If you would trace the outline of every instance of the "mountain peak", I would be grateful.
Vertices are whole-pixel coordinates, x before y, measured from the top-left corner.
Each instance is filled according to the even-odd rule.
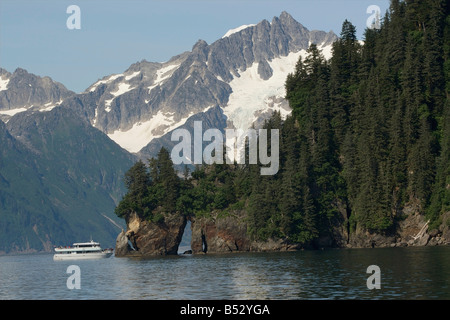
[[[296,29],[303,29],[307,32],[307,28],[306,28],[300,23],[291,16],[288,12],[284,11],[280,14],[279,18],[275,16],[272,20],[272,26],[280,24],[283,28]]]
[[[7,69],[0,68],[0,78],[2,75],[6,75],[7,77],[11,76],[11,73],[6,70]]]
[[[281,15],[279,17],[280,21],[284,22],[288,22],[295,21],[295,20],[288,12],[284,11],[280,14]]]
[[[208,47],[207,41],[200,39],[195,44],[192,49],[192,54],[196,56],[198,60],[203,61],[207,60],[206,59]]]
[[[27,75],[29,74],[27,70],[24,69],[19,67],[20,68],[16,68],[15,72],[14,70],[14,75]]]
[[[205,40],[199,39],[194,45],[192,49],[193,53],[196,50],[203,50],[206,46],[207,48],[208,44]]]

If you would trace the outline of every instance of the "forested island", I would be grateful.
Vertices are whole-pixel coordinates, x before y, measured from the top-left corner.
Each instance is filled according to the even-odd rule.
[[[186,167],[185,172],[179,175],[172,164],[169,151],[163,148],[155,158],[146,163],[139,161],[124,176],[128,192],[116,208],[116,214],[126,220],[128,229],[119,234],[115,254],[174,254],[187,221],[192,221],[192,248],[194,252],[252,251],[331,247],[364,247],[445,244],[450,243],[450,31],[449,4],[445,1],[404,1],[392,0],[390,9],[382,19],[380,29],[366,29],[363,42],[357,40],[355,27],[350,21],[344,21],[339,40],[334,43],[332,58],[327,61],[315,44],[311,45],[304,59],[300,58],[295,68],[285,81],[286,96],[293,113],[284,120],[278,112],[263,126],[267,129],[280,129],[280,169],[276,175],[261,176],[259,164],[217,164],[197,166],[192,172]]]

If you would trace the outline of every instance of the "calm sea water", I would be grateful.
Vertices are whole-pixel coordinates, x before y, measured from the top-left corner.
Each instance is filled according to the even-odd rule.
[[[86,261],[54,262],[51,254],[0,256],[0,299],[195,299],[371,299],[450,299],[450,246],[439,247],[382,248],[378,249],[351,249],[273,253],[246,253],[215,255],[184,255],[146,259],[114,258]],[[381,273],[381,289],[367,289],[367,278],[372,275],[365,272],[370,264],[379,266]],[[69,289],[66,282],[72,274],[66,273],[69,265],[77,265],[80,269],[80,289]]]

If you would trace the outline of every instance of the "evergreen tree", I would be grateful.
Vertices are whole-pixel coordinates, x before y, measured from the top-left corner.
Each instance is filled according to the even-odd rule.
[[[116,209],[116,214],[121,217],[125,217],[130,214],[134,211],[142,216],[144,214],[145,200],[148,195],[148,189],[150,185],[150,179],[148,171],[146,166],[142,161],[138,161],[125,173],[124,180],[125,185],[128,191],[123,200],[119,204]]]

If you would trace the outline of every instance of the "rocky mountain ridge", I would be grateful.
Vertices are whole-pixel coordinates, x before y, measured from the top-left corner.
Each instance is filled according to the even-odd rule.
[[[304,53],[311,43],[315,43],[324,49],[324,54],[329,55],[331,45],[338,37],[332,32],[310,31],[296,21],[288,13],[284,12],[278,17],[274,17],[271,23],[265,19],[256,25],[248,26],[208,45],[203,39],[196,42],[190,52],[184,52],[163,63],[150,62],[143,60],[132,65],[122,74],[109,75],[93,84],[84,92],[65,100],[63,104],[87,118],[92,125],[108,135],[114,141],[130,152],[140,154],[144,158],[149,156],[149,143],[158,144],[157,140],[175,129],[184,125],[189,118],[215,107],[221,108],[226,118],[227,126],[246,129],[270,116],[274,110],[279,110],[285,115],[290,112],[288,105],[284,100],[284,82],[288,73],[292,71],[300,55]],[[217,124],[218,130],[223,128]]]
[[[28,110],[48,111],[60,104],[74,111],[125,149],[143,158],[154,156],[152,145],[160,145],[159,139],[167,141],[167,136],[171,131],[184,125],[188,119],[201,113],[205,114],[212,108],[219,107],[225,118],[227,127],[247,129],[253,125],[258,126],[276,110],[287,116],[291,111],[284,97],[284,84],[287,74],[293,70],[298,59],[313,42],[321,47],[325,56],[330,57],[331,45],[337,38],[334,33],[307,29],[285,11],[278,17],[274,17],[271,22],[264,20],[255,25],[249,25],[236,29],[209,45],[203,40],[198,40],[190,52],[184,52],[163,63],[142,61],[133,64],[121,74],[108,75],[89,86],[84,92],[76,94],[47,77],[41,78],[19,68],[12,74],[5,70],[0,69],[0,117],[6,122],[15,114]],[[213,125],[219,129],[225,129],[221,121]]]
[[[40,77],[30,73],[19,67],[12,73],[0,68],[0,120],[7,122],[15,114],[29,110],[34,110],[49,111],[57,105],[61,103],[67,98],[75,94],[60,83],[54,81],[48,77]]]

